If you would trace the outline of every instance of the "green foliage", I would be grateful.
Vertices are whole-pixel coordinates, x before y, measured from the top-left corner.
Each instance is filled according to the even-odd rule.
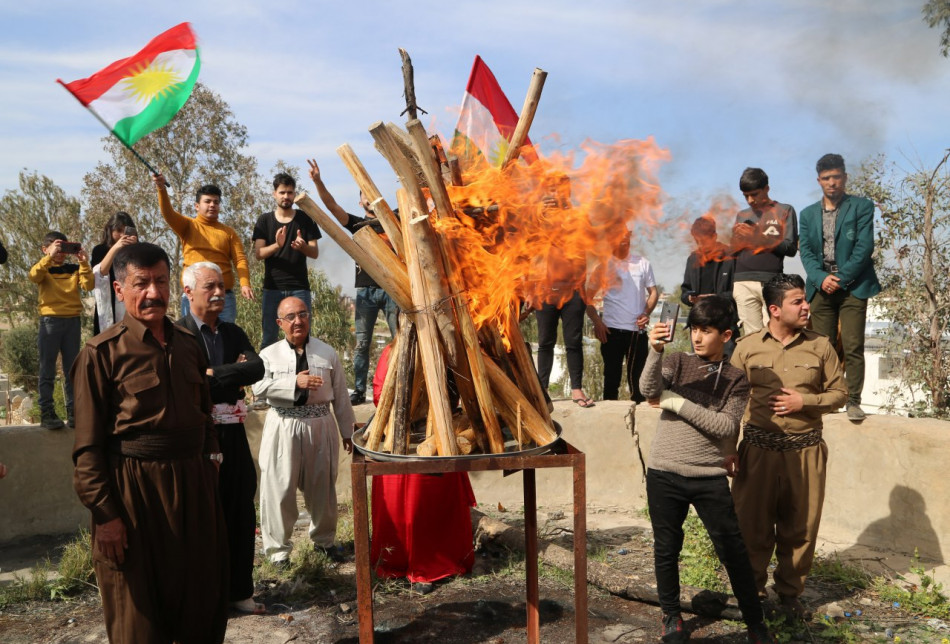
[[[925,21],[931,29],[937,27],[942,29],[940,44],[940,48],[941,54],[945,57],[950,56],[950,1],[946,0],[928,0],[924,5],[922,11]]]
[[[889,405],[914,410],[916,414],[950,418],[950,344],[947,340],[950,327],[950,179],[947,163],[949,153],[932,168],[907,171],[879,156],[864,162],[851,182],[852,191],[871,198],[881,211],[875,242],[877,252],[875,267],[884,292],[873,300],[881,318],[890,322],[888,332],[880,336],[885,354],[896,361],[898,385],[887,392]]]
[[[722,568],[714,547],[699,517],[691,509],[683,526],[684,532],[684,541],[680,556],[681,582],[685,584],[710,590],[723,592],[727,589],[720,575]]]
[[[39,315],[37,305],[37,287],[28,278],[29,269],[42,257],[41,247],[43,238],[50,230],[57,230],[73,241],[83,241],[79,199],[68,195],[49,178],[36,172],[31,173],[24,170],[19,173],[19,190],[7,190],[0,200],[0,238],[9,255],[6,263],[0,266],[0,312],[11,326],[20,323],[36,324]]]
[[[882,601],[899,603],[902,610],[912,614],[930,618],[946,619],[950,618],[950,602],[943,592],[943,585],[935,581],[920,564],[919,555],[916,550],[913,561],[909,568],[910,572],[918,576],[920,584],[909,584],[905,578],[899,576],[898,579],[906,583],[906,586],[897,585],[883,577],[878,577],[873,580],[872,586]]]
[[[38,384],[39,365],[38,336],[38,323],[18,326],[4,332],[0,338],[0,366],[9,377],[12,385],[28,391],[36,392]]]
[[[344,305],[342,290],[330,283],[324,272],[311,269],[309,273],[313,298],[312,309],[311,335],[319,338],[334,348],[341,357],[352,349],[356,338],[351,330],[351,318],[350,313]]]

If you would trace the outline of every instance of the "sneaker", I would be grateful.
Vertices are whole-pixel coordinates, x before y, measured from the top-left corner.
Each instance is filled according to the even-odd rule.
[[[288,557],[283,559],[271,560],[271,564],[279,571],[286,571],[290,569],[291,563]]]
[[[848,402],[846,406],[846,413],[849,420],[853,422],[860,422],[866,419],[866,413],[861,408],[859,404],[855,402]]]
[[[315,551],[324,555],[329,560],[335,563],[342,563],[346,560],[343,548],[339,545],[329,547],[315,546]]]
[[[683,643],[688,641],[689,637],[689,633],[685,629],[683,621],[680,614],[664,614],[662,618],[662,624],[663,628],[661,637],[661,641],[672,643]]]
[[[57,416],[55,412],[50,412],[42,414],[40,424],[43,429],[54,430],[60,429],[64,427],[64,422]]]
[[[797,596],[780,595],[780,606],[783,612],[791,616],[800,620],[807,621],[811,620],[813,616],[813,612],[805,607]]]
[[[434,584],[430,582],[413,582],[410,587],[412,592],[422,595],[426,595],[430,593],[434,590]]]
[[[366,402],[365,393],[363,392],[354,391],[350,396],[351,405],[358,405],[362,404]]]
[[[748,627],[747,631],[748,637],[749,644],[775,644],[775,640],[770,633],[764,621],[759,623]]]

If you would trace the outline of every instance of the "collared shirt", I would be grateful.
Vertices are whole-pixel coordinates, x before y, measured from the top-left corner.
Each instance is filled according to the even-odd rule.
[[[612,257],[611,265],[619,282],[604,295],[603,304],[603,320],[606,327],[630,331],[637,330],[636,320],[645,310],[648,297],[648,288],[656,285],[651,263],[642,255],[631,253],[623,261]]]
[[[119,440],[160,433],[184,445],[194,446],[195,452],[212,453],[220,451],[210,413],[211,403],[206,376],[207,362],[192,333],[165,320],[165,346],[139,321],[127,314],[123,320],[90,340],[80,352],[70,373],[74,385],[76,424],[73,458],[75,465],[74,486],[83,504],[91,510],[95,523],[101,524],[120,516],[121,501],[112,487],[110,456]]]
[[[217,329],[212,327],[196,316],[192,309],[190,313],[198,328],[205,346],[210,366],[218,366],[224,364],[224,354],[223,339]]]
[[[835,235],[836,223],[840,208],[840,202],[831,209],[825,209],[822,204],[823,259],[825,265],[828,266],[836,263],[835,250]]]
[[[740,339],[731,359],[732,364],[745,372],[752,388],[749,405],[743,417],[743,422],[765,430],[792,433],[803,433],[823,426],[821,416],[842,406],[848,396],[843,377],[843,371],[833,347],[825,336],[803,328],[786,346],[766,329]],[[771,397],[782,394],[782,387],[793,389],[802,395],[804,406],[800,412],[783,416],[774,415],[769,405]]]

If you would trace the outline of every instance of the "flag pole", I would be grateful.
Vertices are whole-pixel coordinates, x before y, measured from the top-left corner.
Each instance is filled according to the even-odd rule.
[[[79,99],[66,85],[60,78],[56,81],[85,108],[91,114],[97,119],[109,133],[134,155],[136,159],[142,163],[153,175],[159,175],[158,171],[130,145],[117,136],[105,121],[94,111],[84,104]],[[165,183],[166,187],[171,187],[166,178]]]

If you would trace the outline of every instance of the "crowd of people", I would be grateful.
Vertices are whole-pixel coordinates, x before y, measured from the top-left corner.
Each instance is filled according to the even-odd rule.
[[[75,490],[92,515],[93,560],[111,641],[222,641],[229,610],[260,614],[267,609],[254,598],[256,472],[244,426],[247,388],[267,410],[260,451],[260,525],[264,554],[278,569],[289,566],[299,490],[310,516],[309,539],[329,560],[341,561],[345,554],[336,542],[337,509],[335,484],[341,447],[350,454],[355,423],[353,406],[366,400],[372,331],[381,312],[395,338],[398,311],[392,299],[357,266],[355,385],[351,394],[336,350],[311,334],[312,306],[306,260],[317,257],[320,229],[293,206],[297,181],[283,172],[273,178],[275,209],[260,216],[253,230],[254,256],[264,262],[261,347],[257,351],[236,321],[236,292],[255,298],[240,234],[219,221],[221,190],[210,184],[197,190],[194,218],[173,210],[162,174],[154,175],[161,214],[183,245],[181,318],[174,324],[168,317],[172,269],[166,250],[139,239],[132,217],[120,211],[106,223],[91,256],[59,232],[50,231],[29,277],[39,288],[39,401],[43,428],[75,427]],[[767,173],[747,168],[738,184],[750,207],[737,213],[729,248],[718,241],[715,221],[705,216],[692,225],[697,248],[688,258],[682,290],[692,353],[663,353],[676,320],[648,325],[659,295],[650,261],[632,249],[630,237],[619,240],[609,266],[616,276],[599,312],[574,279],[554,286],[559,304],[529,303],[539,322],[538,376],[547,390],[559,321],[563,331],[573,402],[583,409],[595,405],[582,389],[584,315],[590,318],[604,358],[604,400],[618,399],[625,368],[633,402],[648,401],[662,410],[646,479],[665,641],[686,641],[679,605],[678,559],[687,509],[694,505],[725,565],[753,642],[771,642],[762,611],[772,553],[779,562],[772,576],[780,605],[800,617],[808,615],[799,598],[813,558],[823,499],[827,449],[821,435],[822,415],[846,405],[849,419],[862,421],[864,321],[868,298],[880,291],[873,267],[873,204],[848,193],[844,159],[829,153],[816,164],[822,199],[801,212],[770,198]],[[447,478],[422,475],[382,478],[373,484],[374,555],[379,574],[424,583],[472,570],[471,486],[465,474]],[[361,197],[364,217],[347,213],[324,186],[317,162],[310,160],[310,175],[325,206],[347,231],[377,225],[371,206]],[[94,336],[80,349],[81,289],[95,293]],[[54,411],[53,386],[58,358],[66,372],[66,423]],[[784,273],[784,259],[801,252],[806,278]],[[456,535],[427,543],[425,534]],[[385,357],[377,370],[377,386],[386,370]],[[834,347],[840,335],[844,369]]]

